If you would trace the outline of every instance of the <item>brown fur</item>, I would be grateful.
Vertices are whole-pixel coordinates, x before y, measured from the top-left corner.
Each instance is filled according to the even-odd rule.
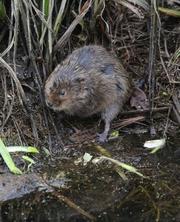
[[[105,141],[110,127],[110,123],[117,115],[120,111],[129,94],[130,84],[128,75],[118,60],[110,53],[106,51],[103,47],[94,45],[85,46],[74,51],[66,58],[62,64],[58,65],[48,78],[45,85],[45,96],[47,105],[53,109],[59,111],[63,111],[70,115],[76,115],[82,117],[87,117],[97,113],[101,113],[101,117],[105,122],[105,131],[100,136],[100,141]]]

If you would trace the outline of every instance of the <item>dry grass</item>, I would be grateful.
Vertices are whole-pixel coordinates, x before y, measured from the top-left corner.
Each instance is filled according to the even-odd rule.
[[[5,10],[1,16],[8,27],[1,36],[0,61],[2,71],[1,82],[1,108],[2,106],[1,115],[1,132],[8,123],[9,119],[19,122],[16,117],[25,113],[23,121],[31,123],[32,134],[28,137],[33,137],[36,144],[40,143],[40,139],[47,136],[51,145],[51,136],[52,132],[58,135],[61,146],[63,146],[62,139],[58,132],[51,113],[47,110],[44,104],[43,86],[46,79],[49,74],[57,64],[74,48],[91,43],[101,44],[108,48],[112,48],[123,63],[126,68],[132,75],[134,80],[144,79],[142,86],[147,95],[152,92],[153,96],[150,96],[152,102],[151,106],[157,108],[169,104],[169,100],[179,86],[179,40],[178,23],[171,23],[171,27],[166,24],[172,19],[159,14],[156,5],[151,5],[151,15],[154,11],[157,22],[152,27],[150,21],[150,7],[146,0],[126,1],[121,1],[117,0],[109,1],[102,0],[72,1],[64,0],[60,1],[50,0],[36,1],[26,0],[11,1],[11,5],[5,4],[4,8],[9,8],[9,10]],[[21,138],[21,142],[26,143],[25,137],[21,131],[21,125],[15,128],[17,129]],[[24,109],[18,108],[18,116],[16,107],[18,103],[16,96],[17,95]],[[156,34],[155,39],[149,38],[154,27]],[[156,55],[153,53],[149,55],[149,50],[153,48],[155,46]],[[149,85],[148,78],[155,81]],[[148,65],[152,62],[153,68]]]

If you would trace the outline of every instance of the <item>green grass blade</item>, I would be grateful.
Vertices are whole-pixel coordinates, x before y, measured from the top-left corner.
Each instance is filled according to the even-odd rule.
[[[42,10],[45,17],[45,19],[47,19],[49,15],[49,4],[50,4],[49,0],[43,0],[42,5]]]
[[[67,3],[67,0],[62,0],[60,8],[57,16],[55,21],[54,30],[56,36],[58,32],[61,25],[62,20],[64,12],[65,12],[65,7]]]
[[[42,32],[39,42],[42,47],[44,43],[44,41],[45,35],[47,31],[48,28],[48,30],[51,34],[51,37],[53,32],[52,29],[52,16],[54,5],[54,0],[51,0],[50,3],[48,10],[48,15],[47,22],[45,18],[43,19],[45,20],[47,25],[45,26],[42,22]],[[52,45],[52,40],[49,41],[51,41],[50,44],[51,42],[50,48],[49,46],[50,51],[52,51],[51,47],[52,48],[51,44]],[[49,37],[48,39],[50,39]]]
[[[50,29],[52,29],[52,16],[54,5],[54,0],[50,0],[49,9],[48,7],[49,12],[49,16],[48,20],[49,19],[48,23],[50,28],[48,31],[48,41],[49,55],[52,55],[52,51],[53,43],[52,33]],[[50,58],[51,61],[51,56],[49,56]]]
[[[0,153],[3,159],[11,172],[15,174],[22,174],[22,171],[18,168],[15,166],[15,164],[12,159],[6,147],[1,139],[0,140]]]
[[[169,8],[158,7],[158,10],[163,13],[167,15],[175,17],[180,18],[180,10],[169,9]]]
[[[34,163],[35,165],[35,161],[31,158],[28,156],[22,156],[22,159],[26,161],[27,162],[29,162],[28,167],[28,172],[30,168]]]
[[[3,20],[6,16],[6,10],[4,4],[2,0],[0,0],[0,20]]]
[[[39,153],[39,152],[36,147],[28,146],[10,146],[6,147],[9,153],[10,152],[19,152],[34,153]]]
[[[102,159],[110,161],[118,166],[122,167],[123,168],[132,173],[136,174],[141,177],[146,178],[143,174],[142,174],[134,167],[127,164],[121,162],[112,158],[104,156],[100,156],[102,157],[97,158],[96,157],[97,161],[95,161],[95,163],[99,161],[100,160],[104,160]]]

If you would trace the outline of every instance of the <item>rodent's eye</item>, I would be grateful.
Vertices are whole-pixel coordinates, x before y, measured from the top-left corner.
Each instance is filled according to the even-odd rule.
[[[63,88],[59,93],[60,96],[65,96],[66,94],[66,92]]]

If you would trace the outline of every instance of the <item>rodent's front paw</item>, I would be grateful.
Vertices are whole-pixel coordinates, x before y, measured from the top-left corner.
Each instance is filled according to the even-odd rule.
[[[98,142],[103,143],[104,143],[108,141],[107,136],[107,135],[108,134],[104,133],[99,134],[98,132],[97,137]]]

